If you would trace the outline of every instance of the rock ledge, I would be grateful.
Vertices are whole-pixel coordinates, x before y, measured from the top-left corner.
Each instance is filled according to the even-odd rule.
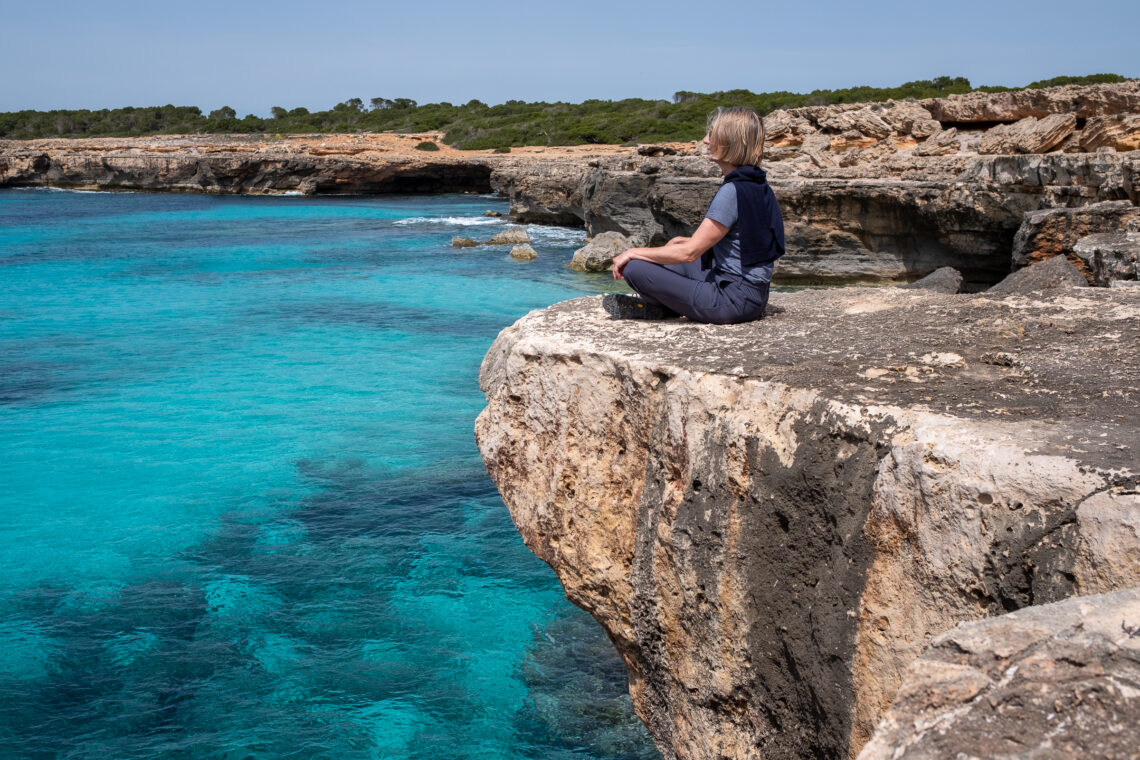
[[[907,672],[933,638],[957,625],[1076,596],[1140,586],[1140,541],[1131,503],[1099,496],[1136,487],[1140,369],[1134,359],[1140,340],[1140,291],[1085,288],[1024,296],[944,295],[921,290],[851,288],[776,295],[782,314],[735,327],[609,319],[597,298],[577,299],[529,315],[502,332],[486,357],[480,379],[489,403],[475,425],[480,449],[526,544],[557,571],[569,598],[592,613],[604,626],[627,664],[634,703],[666,758],[837,757],[854,754],[867,742]]]

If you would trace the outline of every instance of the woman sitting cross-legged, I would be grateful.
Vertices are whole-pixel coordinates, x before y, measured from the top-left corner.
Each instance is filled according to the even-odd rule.
[[[682,315],[694,321],[720,324],[737,323],[759,319],[764,315],[775,261],[785,252],[782,212],[760,167],[764,137],[762,121],[751,108],[720,108],[710,118],[708,133],[704,139],[710,159],[718,165],[725,177],[693,237],[675,237],[660,248],[629,248],[613,260],[614,279],[624,279],[639,296],[607,296],[603,305],[615,316],[631,318],[660,318]]]

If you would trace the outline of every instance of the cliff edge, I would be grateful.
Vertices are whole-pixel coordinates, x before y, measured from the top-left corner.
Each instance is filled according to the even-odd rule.
[[[1050,291],[1024,295],[941,295],[922,290],[850,288],[776,295],[783,312],[749,325],[714,326],[675,321],[615,321],[594,297],[565,302],[528,315],[501,333],[484,361],[480,380],[488,402],[475,427],[485,461],[528,547],[554,568],[570,598],[603,624],[627,665],[636,708],[667,758],[852,757],[867,743],[911,667],[934,639],[957,625],[1075,597],[1140,587],[1140,501],[1136,494],[1140,431],[1135,412],[1140,390],[1140,290],[1129,288]],[[1126,745],[1140,745],[1140,700],[1120,698]],[[899,733],[918,723],[897,717],[876,751],[905,743]]]

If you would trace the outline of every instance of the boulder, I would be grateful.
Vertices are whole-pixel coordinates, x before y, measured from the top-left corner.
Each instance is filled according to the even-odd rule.
[[[929,111],[914,101],[895,101],[891,100],[876,111],[880,117],[900,136],[911,136],[918,139],[928,138],[941,130],[941,124],[934,119]]]
[[[1108,287],[1117,282],[1140,280],[1140,232],[1116,232],[1090,235],[1079,240],[1074,247],[1074,254],[1085,263],[1093,284],[1099,287]]]
[[[985,292],[990,294],[1001,295],[1024,294],[1040,290],[1088,287],[1088,282],[1078,269],[1071,264],[1065,256],[1058,255],[1044,261],[1038,262],[1014,272]]]
[[[834,114],[820,119],[818,125],[820,129],[841,133],[853,131],[874,139],[880,139],[892,134],[892,127],[885,121],[870,107],[863,107],[856,110],[846,111]]]
[[[532,246],[525,244],[513,246],[510,252],[510,256],[515,259],[525,261],[530,261],[535,259],[539,256]]]
[[[957,128],[952,127],[932,134],[914,149],[914,155],[921,156],[954,155],[960,151],[960,140],[958,136]]]
[[[507,214],[499,211],[491,210],[487,210],[483,212],[482,216],[487,217],[497,218],[507,216]]]
[[[642,156],[651,157],[658,157],[670,155],[676,155],[678,151],[673,147],[665,145],[655,144],[637,145],[637,154]]]
[[[1072,85],[998,93],[977,92],[918,101],[936,119],[944,124],[1014,122],[1029,116],[1040,118],[1053,114],[1071,113],[1082,119],[1121,113],[1140,113],[1140,79],[1121,83],[1094,85]]]
[[[1076,128],[1077,118],[1073,113],[1049,115],[1041,119],[1031,116],[1012,124],[1004,124],[992,128],[983,135],[978,146],[978,152],[984,154],[1045,153],[1063,143]]]
[[[907,289],[927,290],[947,294],[955,294],[959,292],[964,278],[959,271],[951,267],[942,267],[912,283],[898,286]]]
[[[1110,147],[1118,151],[1131,151],[1140,149],[1140,114],[1117,114],[1089,119],[1080,133],[1079,142],[1081,149],[1091,152],[1103,147]]]
[[[1046,758],[1134,758],[1140,743],[1140,589],[1135,588],[1027,608],[983,621],[967,623],[936,638],[921,659],[911,665],[892,706],[858,760],[956,760],[960,758],[1002,758],[1008,760]]]
[[[472,239],[464,237],[453,237],[451,240],[451,247],[462,248],[473,247],[481,245],[481,243]]]
[[[532,241],[524,228],[518,227],[510,227],[492,236],[486,243],[488,245],[505,245],[509,244],[513,245],[529,243]]]
[[[775,148],[782,148],[795,147],[803,144],[805,134],[810,134],[816,131],[815,126],[802,117],[781,109],[770,113],[764,117],[764,140],[766,145]]]
[[[603,232],[590,239],[586,245],[576,250],[568,267],[581,271],[592,272],[599,272],[608,270],[616,256],[631,247],[636,247],[635,243],[626,236],[616,232]]]
[[[763,118],[763,123],[766,142],[774,148],[794,147],[802,144],[804,135],[816,132],[816,128],[806,119],[781,108],[770,113]]]
[[[1014,238],[1012,256],[1013,267],[1018,268],[1059,255],[1071,255],[1078,240],[1092,234],[1123,231],[1129,222],[1140,221],[1140,209],[1127,200],[1104,202],[1071,208],[1061,208],[1047,209],[1026,214]]]

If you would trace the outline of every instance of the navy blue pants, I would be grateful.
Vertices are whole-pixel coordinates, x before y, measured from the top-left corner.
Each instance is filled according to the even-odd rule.
[[[713,269],[702,269],[701,260],[675,265],[663,265],[635,259],[628,262],[622,272],[628,285],[637,292],[646,303],[662,305],[695,321],[718,324],[740,323],[758,319],[763,316],[769,295],[769,283],[758,284],[741,281],[717,281]]]

